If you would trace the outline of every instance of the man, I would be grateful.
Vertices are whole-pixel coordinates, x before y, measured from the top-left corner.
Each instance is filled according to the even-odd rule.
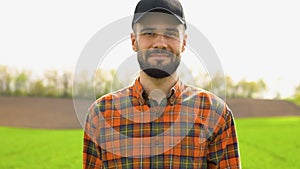
[[[90,107],[85,126],[84,139],[83,162],[84,168],[202,168],[231,168],[229,169],[240,168],[240,163],[237,136],[233,116],[230,110],[222,100],[207,91],[183,84],[176,73],[177,68],[180,64],[181,54],[185,50],[187,37],[185,33],[186,24],[182,7],[178,0],[142,0],[137,4],[132,24],[133,32],[131,36],[132,48],[136,52],[141,71],[133,84],[127,88],[102,96]]]

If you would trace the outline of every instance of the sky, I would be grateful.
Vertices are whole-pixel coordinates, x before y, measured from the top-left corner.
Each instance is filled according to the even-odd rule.
[[[233,0],[223,1],[219,0],[213,1],[203,1],[181,0],[188,23],[194,26],[205,36],[216,52],[225,73],[235,81],[243,79],[255,81],[262,78],[267,83],[268,89],[266,97],[273,98],[279,90],[282,97],[292,96],[295,87],[300,83],[298,67],[300,54],[299,46],[300,42],[300,3],[296,0],[255,0],[249,1]],[[82,50],[91,38],[104,27],[125,17],[132,16],[137,0],[114,0],[106,1],[60,0],[44,1],[30,0],[24,1],[18,0],[0,1],[0,65],[6,65],[22,69],[30,69],[37,73],[52,69],[74,69]],[[107,56],[112,59],[113,54],[120,56],[117,49],[127,50],[127,55],[132,55],[128,38],[113,49]],[[187,64],[193,64],[186,59]]]

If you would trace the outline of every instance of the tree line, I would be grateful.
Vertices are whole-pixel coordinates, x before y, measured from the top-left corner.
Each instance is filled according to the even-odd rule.
[[[71,92],[72,73],[67,71],[63,72],[60,72],[56,70],[48,70],[43,73],[42,77],[34,76],[30,70],[20,70],[12,68],[5,66],[0,66],[0,80],[1,78],[0,87],[0,95],[21,96],[34,96],[57,97],[71,97]]]
[[[114,70],[96,70],[95,76],[89,77],[84,71],[80,78],[82,79],[76,87],[77,87],[75,91],[72,90],[73,80],[73,71],[46,70],[39,76],[35,75],[32,71],[28,70],[20,70],[6,66],[0,66],[0,95],[9,96],[33,96],[50,97],[54,97],[71,98],[74,94],[78,95],[83,98],[87,98],[89,95],[88,91],[95,91],[97,98],[111,91],[112,85],[114,89],[122,87],[120,83],[113,82],[113,78],[116,74]]]
[[[95,97],[99,97],[111,91],[124,87],[128,84],[123,84],[117,80],[116,70],[97,70],[92,78],[83,72],[80,82],[76,82],[76,90],[72,90],[73,80],[73,72],[69,71],[48,70],[43,72],[42,76],[35,76],[30,70],[20,70],[4,66],[0,66],[0,95],[15,96],[31,96],[54,97],[65,97],[69,98],[75,95],[85,98],[91,94],[87,91],[95,91]],[[225,93],[227,98],[263,98],[264,94],[267,90],[267,84],[261,79],[254,81],[248,81],[243,79],[235,83],[229,76],[222,76],[221,74],[217,74],[213,77],[209,77],[208,75],[199,75],[195,77],[197,86],[210,91],[218,95],[221,95]],[[300,95],[300,84],[295,90],[295,95]],[[225,78],[226,83],[223,82]]]

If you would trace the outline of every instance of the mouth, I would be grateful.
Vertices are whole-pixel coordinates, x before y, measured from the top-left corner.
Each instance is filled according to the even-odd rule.
[[[168,54],[164,53],[151,53],[150,55],[149,53],[149,58],[163,60],[161,59],[166,59],[170,57]]]

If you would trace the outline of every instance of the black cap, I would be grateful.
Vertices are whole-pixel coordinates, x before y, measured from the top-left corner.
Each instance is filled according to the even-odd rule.
[[[184,15],[183,9],[180,2],[177,0],[140,0],[136,6],[132,23],[132,28],[136,22],[137,23],[142,17],[143,17],[145,13],[150,12],[160,12],[174,15],[185,27],[186,28],[185,16]]]

